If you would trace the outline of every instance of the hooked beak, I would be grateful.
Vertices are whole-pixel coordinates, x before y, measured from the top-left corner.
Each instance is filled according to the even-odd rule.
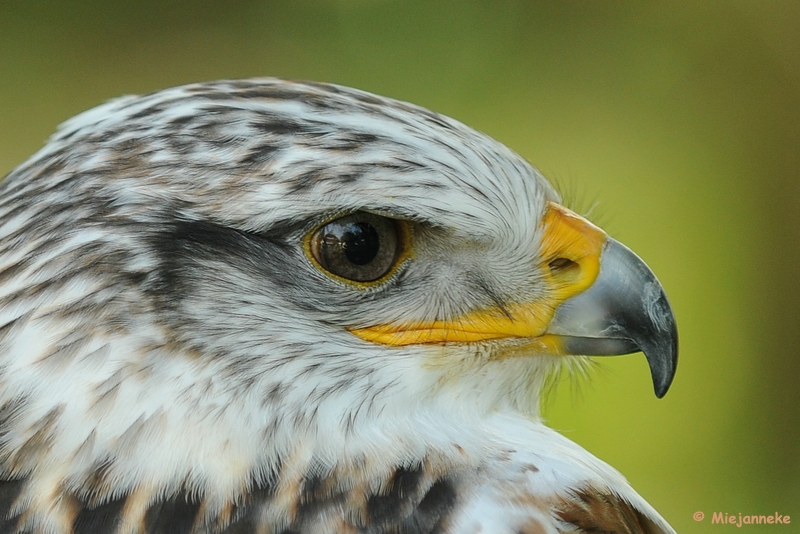
[[[652,270],[630,249],[612,238],[608,237],[602,254],[599,274],[589,289],[566,300],[558,307],[547,329],[547,333],[560,338],[563,352],[567,354],[600,356],[629,354],[640,351],[644,353],[650,368],[656,396],[661,399],[670,387],[676,371],[678,356],[678,338],[676,321],[664,291]]]

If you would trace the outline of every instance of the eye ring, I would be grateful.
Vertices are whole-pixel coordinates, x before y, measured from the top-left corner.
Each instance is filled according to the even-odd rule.
[[[304,247],[307,255],[315,266],[335,279],[361,287],[367,287],[381,283],[390,277],[408,255],[410,239],[407,222],[366,212],[355,212],[326,222],[310,232],[304,240]]]

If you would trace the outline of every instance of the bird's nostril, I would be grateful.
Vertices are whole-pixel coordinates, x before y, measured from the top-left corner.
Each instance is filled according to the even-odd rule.
[[[558,257],[548,263],[548,266],[553,276],[566,281],[574,281],[579,277],[581,269],[579,264],[576,262],[567,258],[562,257]]]

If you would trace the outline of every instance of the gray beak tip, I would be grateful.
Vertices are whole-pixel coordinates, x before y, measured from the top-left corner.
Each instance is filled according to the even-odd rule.
[[[643,299],[644,307],[644,313],[640,314],[641,321],[630,320],[629,329],[635,333],[634,339],[644,354],[650,367],[656,398],[663,398],[669,389],[676,373],[678,360],[678,334],[676,321],[672,309],[662,288],[653,275],[654,284],[646,291]]]
[[[670,333],[663,338],[669,342],[661,346],[654,346],[643,349],[650,368],[656,397],[663,398],[669,389],[676,373],[678,361],[678,339],[677,328],[673,317],[670,314]]]

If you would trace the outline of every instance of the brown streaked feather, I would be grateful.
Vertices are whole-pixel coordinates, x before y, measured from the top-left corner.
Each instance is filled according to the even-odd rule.
[[[31,434],[24,444],[20,447],[12,454],[7,466],[3,466],[6,472],[21,473],[28,473],[34,469],[43,452],[49,450],[54,439],[54,430],[60,415],[63,412],[64,406],[58,406],[50,411],[32,426],[30,430]]]
[[[106,500],[97,498],[79,499],[65,492],[56,500],[62,504],[71,503],[73,513],[58,515],[67,534],[270,534],[288,533],[305,534],[329,533],[344,534],[366,532],[377,534],[431,534],[440,531],[455,507],[457,497],[454,485],[438,473],[430,473],[424,464],[397,468],[382,481],[343,487],[335,472],[324,475],[305,475],[291,496],[275,487],[254,487],[235,504],[210,507],[203,497],[184,490],[164,497],[152,489],[141,487],[128,494]],[[47,519],[52,511],[35,504],[12,515],[21,495],[30,490],[26,480],[0,481],[0,532],[32,532],[39,521]],[[350,510],[354,504],[359,510]]]
[[[584,532],[608,534],[667,534],[663,530],[624,499],[612,493],[600,491],[592,486],[579,489],[573,492],[570,498],[563,498],[556,506],[556,514],[560,519]]]

